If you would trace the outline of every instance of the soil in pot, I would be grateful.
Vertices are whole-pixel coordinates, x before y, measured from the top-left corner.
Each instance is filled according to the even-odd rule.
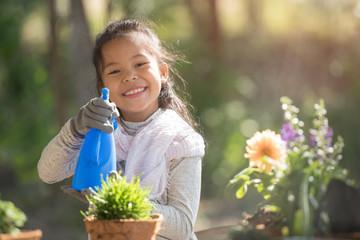
[[[90,240],[125,240],[129,239],[144,240],[154,240],[158,231],[159,231],[163,217],[161,214],[153,214],[152,219],[148,220],[123,219],[113,220],[95,220],[92,216],[86,217],[84,221],[85,223],[86,229],[90,237]]]

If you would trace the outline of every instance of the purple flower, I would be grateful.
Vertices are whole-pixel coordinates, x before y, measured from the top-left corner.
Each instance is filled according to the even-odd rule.
[[[283,123],[282,129],[279,131],[281,135],[282,140],[286,142],[288,147],[289,147],[289,142],[293,142],[299,140],[300,138],[300,136],[295,129],[291,123],[285,123],[284,125]]]
[[[324,139],[327,143],[326,142],[327,147],[331,147],[332,145],[332,140],[333,132],[332,128],[328,126],[327,134],[325,135]]]
[[[310,134],[309,139],[309,146],[313,148],[317,146],[315,145],[317,145],[315,136],[312,134]]]
[[[326,132],[325,137],[324,135],[323,141],[325,141],[327,147],[331,147],[332,145],[332,140],[333,132],[332,128],[326,125],[324,127],[323,125],[320,129],[321,132]],[[310,133],[309,139],[310,137],[309,145],[310,147],[315,148],[317,146],[317,142],[314,134],[312,133]]]
[[[326,133],[325,140],[327,140],[333,136],[333,131],[331,127],[327,126],[328,128],[327,135]]]

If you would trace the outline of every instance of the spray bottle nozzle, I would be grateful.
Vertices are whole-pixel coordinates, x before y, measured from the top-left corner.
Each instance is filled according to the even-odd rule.
[[[104,100],[108,100],[109,98],[109,89],[107,88],[103,88],[102,91],[102,99]]]

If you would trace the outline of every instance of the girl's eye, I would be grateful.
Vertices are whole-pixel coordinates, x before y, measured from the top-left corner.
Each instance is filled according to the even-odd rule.
[[[119,70],[113,70],[115,71],[111,71],[109,74],[109,75],[119,73],[121,71]]]
[[[144,63],[140,63],[136,64],[136,67],[140,67],[146,64],[145,61]]]

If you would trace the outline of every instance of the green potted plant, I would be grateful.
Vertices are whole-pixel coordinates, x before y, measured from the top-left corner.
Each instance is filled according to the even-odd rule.
[[[348,170],[342,168],[339,164],[342,158],[343,140],[340,136],[333,142],[333,131],[328,122],[324,101],[320,100],[315,106],[315,116],[307,136],[304,130],[304,123],[298,117],[299,110],[288,97],[282,97],[281,101],[285,122],[278,134],[270,130],[255,133],[253,137],[248,140],[244,157],[249,159],[249,166],[241,171],[229,181],[228,189],[237,185],[236,198],[243,198],[246,194],[249,187],[254,187],[264,198],[258,211],[252,215],[248,215],[244,222],[246,226],[251,225],[263,230],[264,234],[268,230],[272,230],[271,234],[287,236],[303,236],[307,238],[320,235],[336,237],[337,233],[347,234],[345,232],[335,231],[336,226],[334,224],[344,212],[338,211],[334,215],[334,210],[343,204],[331,200],[334,190],[328,191],[330,186],[341,186],[342,191],[354,192],[352,199],[356,202],[360,197],[356,189],[349,186],[354,183],[348,179]],[[352,231],[356,231],[360,227],[355,225]],[[338,188],[330,187],[336,189],[335,194],[339,192]],[[335,184],[339,182],[344,184]]]
[[[41,238],[42,234],[41,230],[20,230],[19,228],[23,227],[27,219],[26,215],[10,201],[4,201],[0,199],[0,240],[38,240]]]
[[[98,187],[94,190],[90,188],[90,194],[86,196],[89,203],[89,208],[86,212],[81,211],[85,218],[84,220],[86,228],[91,240],[103,239],[101,240],[114,239],[120,240],[131,239],[146,240],[155,239],[156,235],[160,228],[161,222],[164,217],[160,214],[151,214],[153,207],[149,199],[150,189],[141,187],[139,177],[133,178],[128,184],[126,177],[121,177],[118,175],[109,175],[102,183],[101,188]]]

